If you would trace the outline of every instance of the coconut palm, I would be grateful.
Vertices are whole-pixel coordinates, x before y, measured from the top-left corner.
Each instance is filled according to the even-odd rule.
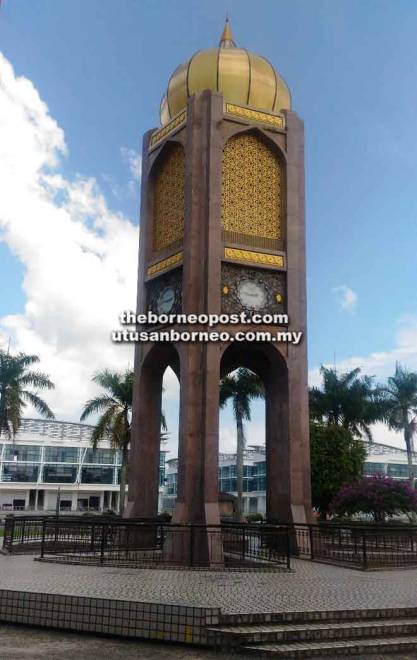
[[[236,459],[238,514],[240,520],[243,514],[243,471],[244,453],[245,447],[244,420],[251,421],[251,403],[253,399],[264,397],[264,387],[262,381],[257,375],[245,368],[239,368],[238,370],[222,379],[220,385],[220,407],[224,408],[228,401],[231,400],[236,423],[237,439],[237,448]]]
[[[23,410],[30,403],[38,413],[47,418],[53,419],[54,415],[44,400],[38,395],[38,391],[44,389],[53,389],[54,385],[46,374],[29,369],[40,361],[38,356],[26,354],[22,352],[12,356],[9,351],[0,350],[0,434],[5,433],[9,439],[13,439],[21,424]]]
[[[385,420],[391,430],[399,431],[403,432],[407,453],[409,480],[411,485],[414,485],[415,476],[415,472],[413,464],[414,444],[414,438],[417,428],[417,373],[408,371],[397,362],[394,376],[388,378],[388,385],[382,389],[385,396]]]
[[[373,377],[359,375],[361,370],[357,368],[347,372],[339,374],[335,368],[327,368],[322,366],[320,370],[323,378],[323,385],[322,389],[315,387],[310,388],[310,415],[313,420],[322,422],[328,425],[334,425],[342,427],[350,431],[355,437],[364,435],[370,441],[372,440],[371,425],[383,419],[384,411],[383,398],[381,388],[373,385]]]
[[[113,372],[109,370],[103,370],[95,375],[91,380],[107,391],[86,402],[80,420],[83,421],[92,414],[101,413],[93,431],[91,441],[94,450],[102,440],[108,439],[112,447],[121,451],[122,460],[121,464],[120,483],[119,514],[123,516],[126,487],[126,473],[128,457],[128,452],[131,436],[131,426],[133,391],[134,373],[129,370],[123,373]],[[167,429],[165,417],[162,412],[161,419],[161,425],[163,430]]]

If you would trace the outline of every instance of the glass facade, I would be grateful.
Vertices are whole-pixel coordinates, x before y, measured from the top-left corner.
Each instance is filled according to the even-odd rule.
[[[62,465],[56,464],[58,465],[44,465],[43,468],[43,479],[42,479],[44,483],[75,483],[77,475],[77,466],[72,466]]]
[[[253,465],[244,465],[243,493],[249,493],[255,492],[264,493],[266,490],[266,462],[264,460],[253,463]],[[407,464],[372,462],[364,462],[364,475],[369,476],[380,474],[386,474],[394,478],[403,479],[408,479],[408,468]],[[219,468],[219,492],[236,493],[237,489],[236,468],[235,464],[223,465]],[[166,476],[167,495],[177,495],[177,473],[171,473]],[[415,468],[417,474],[417,466]]]
[[[4,463],[2,470],[2,482],[35,482],[38,480],[39,470],[39,466],[37,465],[11,463]]]
[[[57,447],[47,446],[44,450],[44,461],[54,463],[78,463],[79,459],[79,454],[80,452],[78,447]]]
[[[253,465],[244,465],[243,484],[243,492],[252,492],[265,490],[266,484],[265,462],[263,460],[262,462],[258,462]],[[222,492],[236,492],[237,488],[236,469],[236,465],[228,465],[219,467],[219,490]]]
[[[88,448],[85,454],[84,463],[93,464],[104,464],[115,465],[116,463],[120,464],[118,457],[119,452],[115,450],[111,449],[96,449]]]
[[[114,484],[114,471],[112,468],[100,466],[98,467],[83,467],[81,473],[81,483],[96,484]]]
[[[165,485],[166,471],[166,456],[167,452],[161,450],[160,454],[159,475],[159,483],[160,487]]]
[[[408,478],[408,465],[402,464],[390,464],[388,465],[387,474],[392,477]],[[416,470],[416,466],[414,466],[415,471]]]
[[[25,445],[9,444],[5,445],[4,456],[4,460],[9,461],[30,461],[35,462],[40,460],[41,452],[41,447],[34,445]]]
[[[166,491],[168,495],[176,495],[177,493],[177,473],[172,473],[167,475],[166,480]]]
[[[117,485],[120,480],[121,451],[104,448],[93,449],[89,447],[75,446],[62,446],[34,444],[2,443],[0,447],[0,482],[20,482],[44,484],[74,484],[78,481],[83,484],[90,484]],[[165,467],[166,451],[160,451],[160,485],[165,484]]]
[[[264,460],[250,465],[244,465],[243,486],[243,491],[247,493],[261,491],[265,491],[266,487],[266,464]],[[236,464],[224,465],[219,468],[219,491],[228,493],[237,492]],[[167,495],[177,495],[177,473],[167,473],[165,481]]]
[[[365,462],[364,465],[364,474],[368,476],[370,476],[378,474],[385,474],[385,469],[386,467],[384,463],[373,463]]]

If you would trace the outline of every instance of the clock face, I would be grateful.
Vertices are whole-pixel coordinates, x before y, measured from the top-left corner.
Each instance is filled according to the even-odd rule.
[[[238,286],[238,296],[242,305],[247,308],[257,310],[262,308],[265,306],[267,299],[267,293],[264,287],[260,284],[251,280],[242,280]]]
[[[166,314],[170,312],[173,307],[175,300],[175,292],[174,288],[169,286],[164,288],[161,292],[157,300],[157,310],[159,314]]]

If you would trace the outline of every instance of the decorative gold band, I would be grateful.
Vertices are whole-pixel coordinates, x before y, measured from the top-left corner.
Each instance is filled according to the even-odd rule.
[[[187,114],[184,110],[171,120],[167,125],[153,133],[150,140],[150,148],[152,148],[169,134],[180,126],[186,122]]]
[[[250,251],[228,247],[224,247],[224,258],[248,262],[255,264],[278,268],[284,268],[285,263],[284,260],[284,256]]]
[[[147,272],[147,276],[149,277],[175,266],[182,262],[183,256],[183,252],[181,251],[148,267]]]
[[[238,116],[242,118],[263,123],[272,125],[278,128],[284,128],[285,126],[284,117],[282,116],[272,115],[268,113],[253,110],[240,106],[234,104],[226,103],[226,113]]]

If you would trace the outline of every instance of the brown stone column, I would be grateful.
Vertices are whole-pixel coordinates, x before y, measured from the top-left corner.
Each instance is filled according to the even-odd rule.
[[[292,518],[294,522],[310,522],[312,513],[311,501],[309,431],[307,355],[306,278],[305,245],[305,191],[304,168],[304,130],[303,123],[294,112],[286,111],[287,129],[287,256],[288,312],[290,319],[290,330],[304,332],[303,342],[296,346],[289,344],[287,361],[288,369],[288,392],[290,465],[291,477],[291,504]]]
[[[291,517],[290,455],[288,388],[288,376],[284,364],[280,370],[271,368],[265,382],[266,395],[265,400],[266,446],[266,515],[268,520],[276,520],[290,523]]]
[[[188,105],[186,180],[186,203],[184,243],[183,289],[188,293],[184,298],[184,313],[196,315],[220,310],[220,266],[221,260],[220,225],[220,179],[222,150],[217,141],[216,123],[222,118],[222,100],[220,96],[204,93],[191,98]],[[218,488],[218,442],[220,353],[218,345],[203,343],[185,343],[181,346],[180,427],[178,463],[178,492],[173,522],[212,525],[219,525]],[[219,535],[217,531],[202,534],[198,531],[193,550],[194,561],[198,563],[221,563],[223,558]],[[194,331],[196,327],[188,326],[188,331]]]
[[[129,517],[136,517],[155,518],[158,512],[159,476],[161,425],[161,405],[163,372],[158,364],[157,348],[153,349],[157,354],[152,358],[152,348],[141,352],[142,360],[137,366],[137,379],[135,387],[135,404],[133,412],[133,441],[131,445],[129,460],[129,499],[125,515]]]

